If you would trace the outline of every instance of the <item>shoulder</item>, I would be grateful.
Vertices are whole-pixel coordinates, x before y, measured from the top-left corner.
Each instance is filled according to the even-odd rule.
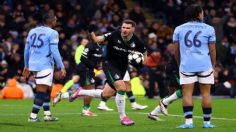
[[[213,31],[214,31],[214,27],[204,23],[206,26],[208,30]]]
[[[47,30],[51,32],[51,34],[56,35],[58,35],[58,31],[55,30],[51,28],[47,28],[49,29]]]
[[[93,48],[95,44],[91,43],[89,43],[84,47],[87,48],[92,49]]]
[[[182,24],[176,27],[175,30],[176,31],[182,30],[181,29],[185,26],[189,24],[187,23],[183,23],[185,24]]]

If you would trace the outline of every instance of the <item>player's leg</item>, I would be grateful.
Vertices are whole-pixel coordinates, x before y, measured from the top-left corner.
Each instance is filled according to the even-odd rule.
[[[197,82],[197,75],[196,77],[195,73],[180,73],[180,83],[182,86],[182,95],[183,93],[182,102],[184,115],[185,119],[185,123],[184,123],[181,125],[176,128],[193,128],[193,101],[192,96],[194,88],[194,83]]]
[[[44,102],[44,100],[47,95],[47,87],[49,86],[44,85],[36,84],[36,92],[34,100],[33,105],[32,111],[29,118],[28,119],[29,122],[40,122],[40,121],[37,116],[39,111],[42,106]]]
[[[142,110],[147,108],[149,106],[145,105],[141,105],[137,103],[136,104],[135,98],[131,89],[131,86],[130,81],[125,81],[125,84],[127,89],[126,94],[128,97],[131,104],[132,109],[135,110]]]
[[[108,83],[105,83],[105,85],[103,89],[103,91],[101,95],[101,100],[98,107],[96,107],[100,110],[111,111],[115,110],[110,108],[106,105],[107,100],[116,94],[116,92],[115,88],[111,88]]]
[[[161,112],[165,115],[168,115],[168,111],[167,108],[169,104],[175,101],[180,98],[182,98],[182,92],[179,80],[179,78],[180,77],[176,76],[174,77],[176,81],[173,81],[177,83],[173,84],[175,88],[175,89],[179,89],[177,90],[172,94],[171,95],[166,97],[161,100],[160,101],[160,105],[159,103],[161,110],[160,108]]]
[[[173,81],[172,79],[171,84],[172,88],[176,90],[173,94],[169,96],[164,98],[165,99],[160,100],[159,104],[148,114],[148,118],[152,119],[153,120],[160,120],[160,118],[158,116],[159,113],[163,113],[164,115],[168,115],[168,111],[167,108],[169,104],[180,98],[182,98],[182,93],[180,84],[179,79],[179,77],[178,76],[174,76]]]
[[[127,126],[135,124],[133,123],[135,122],[130,119],[129,118],[126,114],[125,109],[125,96],[126,86],[123,80],[118,80],[113,83],[113,84],[117,91],[117,93],[115,99],[119,115],[120,115],[121,124],[123,125],[127,125]]]
[[[90,111],[90,106],[92,99],[92,97],[90,96],[85,96],[83,97],[84,103],[81,115],[86,116],[96,116],[96,114],[94,114],[94,113]],[[96,87],[95,86],[94,84],[90,85],[87,85],[83,86],[83,89],[86,90],[92,90]]]
[[[53,101],[53,106],[54,106],[59,102],[61,101],[62,97],[62,95],[68,91],[68,89],[69,89],[76,83],[80,80],[80,79],[79,75],[75,75],[71,77],[73,78],[72,79],[65,83],[65,84],[61,90],[61,91],[56,94],[56,96]]]
[[[122,69],[117,67],[119,66],[116,66],[110,63],[106,62],[104,63],[103,64],[103,68],[106,75],[108,84],[112,87],[116,89],[117,92],[116,95],[115,99],[119,115],[120,115],[121,124],[123,125],[127,125],[127,126],[135,124],[133,123],[135,122],[131,120],[126,116],[125,109],[125,93],[127,90],[126,86],[123,80],[126,70],[127,69]]]
[[[108,99],[103,97],[102,95],[101,100],[97,108],[100,110],[109,111],[113,111],[113,109],[109,108],[106,103],[107,103],[107,101]]]
[[[202,100],[202,104],[203,118],[204,122],[203,123],[203,128],[214,128],[215,126],[210,122],[211,118],[212,108],[212,102],[210,93],[211,91],[211,84],[214,84],[214,78],[212,70],[211,70],[204,72],[200,73],[199,77],[200,93],[201,91]]]
[[[34,122],[39,121],[37,117],[37,115],[41,107],[44,103],[44,109],[46,108],[46,110],[44,110],[44,114],[46,116],[51,116],[50,107],[50,88],[52,84],[53,76],[53,69],[48,69],[38,72],[35,73],[36,89],[36,94],[35,96],[33,108],[28,121],[30,122]]]
[[[45,98],[43,105],[44,115],[44,121],[55,121],[60,120],[56,117],[52,116],[50,109],[50,103],[51,97],[50,97],[52,89],[52,87],[48,86],[47,95]]]

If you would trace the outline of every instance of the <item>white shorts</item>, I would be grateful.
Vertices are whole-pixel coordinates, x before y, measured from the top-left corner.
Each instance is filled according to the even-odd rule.
[[[42,84],[50,86],[52,86],[53,76],[53,69],[46,69],[41,71],[35,72],[35,78],[36,84]]]
[[[190,73],[188,72],[181,72],[179,73],[180,77],[180,85],[185,84],[189,84],[193,83],[198,82],[202,84],[214,84],[214,78],[213,71],[214,70],[210,69],[209,70],[201,72]]]
[[[130,76],[128,70],[127,70],[123,78],[123,81],[130,81]]]

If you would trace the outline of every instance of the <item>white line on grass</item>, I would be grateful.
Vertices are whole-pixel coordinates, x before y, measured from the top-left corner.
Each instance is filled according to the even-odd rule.
[[[11,113],[13,114],[0,114],[0,117],[11,116],[26,116],[29,114],[25,114],[21,113],[17,114]],[[79,112],[74,113],[70,112],[64,112],[66,113],[62,112],[64,113],[53,113],[56,115],[81,115],[81,113]],[[236,121],[236,119],[232,118],[226,118],[216,117],[212,117],[213,120],[219,120],[232,121]],[[100,113],[97,113],[95,114],[102,115],[117,114],[117,112],[104,112]],[[149,113],[141,112],[128,112],[130,113],[140,115],[146,115]],[[183,118],[183,115],[168,114],[168,116],[175,117],[179,117]],[[195,116],[192,118],[196,118],[200,119],[198,118],[202,119],[204,117],[200,116]]]

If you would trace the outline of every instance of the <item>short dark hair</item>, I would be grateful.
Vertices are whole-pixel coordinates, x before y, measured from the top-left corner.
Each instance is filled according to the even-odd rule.
[[[134,20],[127,19],[123,21],[122,24],[124,23],[129,24],[133,25],[132,26],[132,27],[136,27],[136,22],[132,21]]]
[[[198,17],[199,15],[203,10],[201,6],[197,4],[193,4],[189,6],[188,6],[185,11],[185,20],[188,21],[200,21],[200,19]]]
[[[52,12],[48,12],[50,13],[46,13],[44,14],[42,20],[43,18],[43,23],[45,23],[46,24],[49,19],[54,19],[55,18],[55,14]]]

